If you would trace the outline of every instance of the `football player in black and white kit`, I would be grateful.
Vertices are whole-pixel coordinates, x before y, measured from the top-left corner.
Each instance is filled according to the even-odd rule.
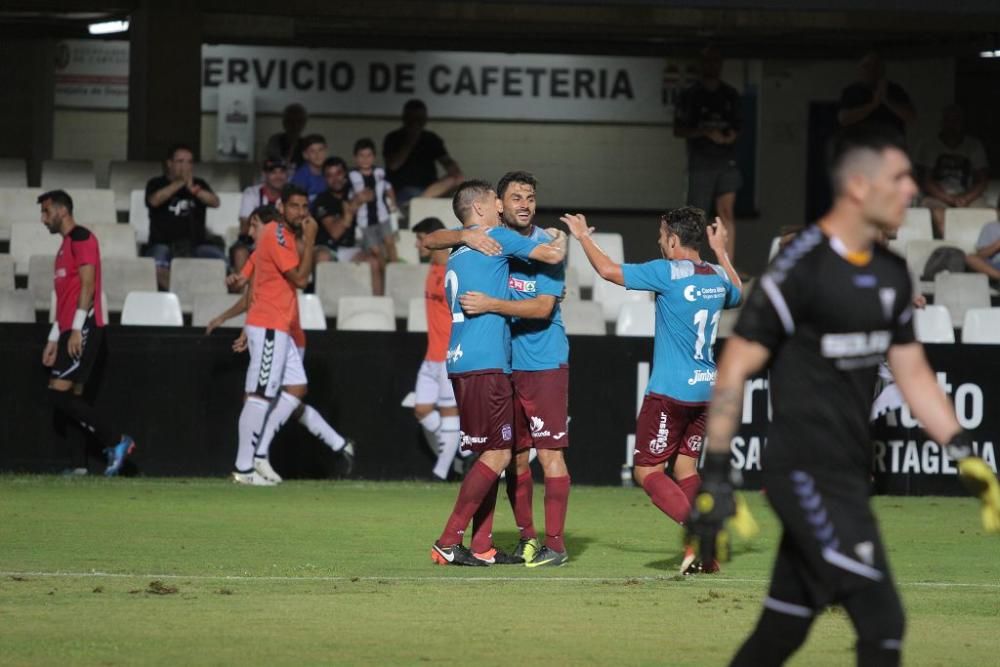
[[[763,484],[783,531],[769,589],[758,624],[731,664],[757,667],[783,664],[805,640],[815,616],[830,604],[841,604],[855,628],[857,665],[899,665],[905,618],[869,499],[872,458],[869,419],[878,367],[886,354],[901,393],[932,439],[945,444],[964,482],[983,502],[982,520],[988,533],[1000,530],[1000,488],[990,467],[972,453],[970,436],[961,428],[913,332],[910,277],[904,260],[875,242],[878,231],[897,229],[916,190],[910,163],[899,139],[859,126],[835,139],[830,163],[835,205],[822,219],[799,234],[775,259],[749,298],[722,356],[707,425],[709,445],[700,489],[689,522],[690,539],[699,542],[703,558],[725,545],[725,520],[736,511],[733,492],[739,474],[731,468],[729,446],[738,424],[745,380],[767,365],[774,413],[763,461]]]

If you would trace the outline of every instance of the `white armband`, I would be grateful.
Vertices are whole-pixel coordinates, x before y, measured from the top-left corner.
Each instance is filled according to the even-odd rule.
[[[82,330],[87,317],[87,311],[83,309],[76,309],[71,329],[78,331]]]
[[[58,342],[60,335],[60,333],[58,321],[53,322],[53,323],[48,336],[48,342]]]

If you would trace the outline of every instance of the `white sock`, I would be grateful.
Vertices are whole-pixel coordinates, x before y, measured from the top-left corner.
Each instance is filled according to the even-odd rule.
[[[277,433],[295,410],[302,403],[298,398],[286,392],[282,392],[268,415],[254,455],[260,458],[268,458],[270,445]]]
[[[242,472],[248,472],[253,470],[253,458],[256,442],[263,428],[269,405],[268,401],[255,396],[247,397],[241,412],[238,423],[238,431],[239,435],[237,456],[235,463],[236,470]]]
[[[423,429],[425,437],[433,452],[440,453],[441,445],[439,434],[441,428],[442,420],[440,414],[437,410],[433,410],[418,421]]]
[[[439,433],[439,437],[441,444],[441,449],[433,471],[434,475],[442,479],[446,478],[459,448],[460,440],[460,422],[458,416],[446,416],[441,418],[441,427]]]
[[[311,406],[306,403],[298,421],[315,436],[321,440],[334,451],[339,451],[344,447],[346,440]]]

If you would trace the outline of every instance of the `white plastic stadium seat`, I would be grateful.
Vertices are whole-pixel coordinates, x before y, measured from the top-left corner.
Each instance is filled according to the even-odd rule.
[[[958,247],[967,253],[972,253],[975,249],[975,244],[984,225],[989,222],[997,220],[997,213],[995,209],[983,208],[951,208],[945,210],[944,233],[944,240],[950,245]]]
[[[122,310],[127,293],[134,291],[157,291],[155,261],[150,257],[136,257],[109,257],[102,260],[102,284],[108,296],[108,306],[111,311],[118,312]]]
[[[920,280],[929,257],[937,248],[949,245],[946,241],[936,240],[912,240],[906,243],[906,260],[909,271],[921,293],[926,294],[932,294],[934,289],[933,282]]]
[[[564,301],[561,305],[561,315],[567,335],[594,335],[601,336],[607,333],[602,310],[600,304],[592,301],[572,300],[574,301]]]
[[[298,294],[298,305],[301,327],[305,330],[327,330],[327,324],[320,299],[314,294]]]
[[[576,270],[581,286],[591,288],[600,280],[586,256],[578,240],[570,239],[568,265]],[[594,233],[591,238],[608,256],[611,260],[619,264],[624,263],[623,237],[618,233]]]
[[[396,244],[398,257],[400,261],[415,265],[420,263],[420,258],[419,251],[416,246],[416,234],[409,230],[398,230],[397,235]]]
[[[36,319],[33,298],[27,290],[0,290],[0,322],[9,323],[34,323]]]
[[[906,209],[904,220],[902,225],[897,232],[896,240],[904,242],[919,239],[928,240],[933,239],[933,226],[930,209],[924,208],[916,208],[912,207]]]
[[[29,271],[29,262],[32,255],[44,255],[55,256],[59,249],[62,239],[58,234],[51,234],[41,222],[33,222],[29,223],[14,223],[11,228],[10,253],[15,262],[15,271],[17,275],[27,275]]]
[[[226,268],[224,260],[218,259],[186,258],[174,258],[171,263],[170,280],[170,291],[177,295],[184,313],[189,313],[193,310],[195,295],[200,294],[227,294],[225,283]]]
[[[170,326],[179,327],[183,326],[183,318],[179,300],[176,294],[165,292],[144,292],[136,291],[128,294],[125,300],[121,318],[121,325],[150,326]]]
[[[604,318],[607,322],[616,322],[624,303],[635,302],[648,302],[652,300],[652,294],[644,291],[630,291],[621,286],[599,278],[593,289],[593,300],[602,306]]]
[[[367,264],[331,262],[324,262],[316,265],[315,276],[315,292],[321,300],[326,317],[337,317],[339,298],[347,296],[372,296],[371,270]]]
[[[461,222],[454,215],[451,198],[436,198],[419,197],[409,200],[408,227],[411,229],[422,220],[429,217],[434,217],[440,219],[446,228],[461,227]]]
[[[990,300],[988,279],[984,274],[976,273],[956,273],[940,272],[935,277],[935,304],[939,304],[947,307],[950,313],[953,327],[958,328],[963,325],[966,311],[972,308],[990,308]]]
[[[0,187],[9,188],[26,188],[28,184],[27,179],[26,161],[19,158],[0,158]]]
[[[574,267],[565,266],[565,295],[564,300],[579,300],[581,297],[579,274]]]
[[[407,326],[407,332],[413,332],[426,333],[428,329],[426,314],[426,305],[424,297],[410,298],[408,305]]]
[[[163,170],[162,163],[155,161],[123,161],[111,160],[109,170],[109,186],[113,193],[116,211],[128,211],[130,207],[130,198],[132,190],[145,190],[146,183],[151,179],[161,174]]]
[[[242,192],[240,175],[242,168],[242,164],[238,162],[201,162],[194,165],[193,171],[195,177],[205,180],[214,192],[218,193],[227,192]]]
[[[394,300],[396,307],[395,317],[402,318],[407,316],[410,298],[423,297],[429,265],[425,264],[413,264],[391,263],[386,266],[385,283],[385,293]]]
[[[56,316],[56,294],[54,289],[50,291],[50,299],[48,307],[49,316],[48,317],[48,322],[51,323],[55,322]],[[108,299],[106,291],[102,290],[102,294],[103,298],[102,302],[103,306],[103,320],[105,323],[109,322],[109,318],[108,314],[109,310],[108,303]]]
[[[85,188],[94,189],[97,185],[95,168],[92,160],[45,160],[42,165],[41,180],[41,187],[45,190],[61,189],[68,190],[75,188]]]
[[[951,316],[946,306],[935,304],[919,309],[914,309],[914,327],[917,340],[923,343],[955,343],[955,337]]]
[[[617,336],[653,337],[655,330],[655,303],[647,301],[648,302],[628,302],[623,305],[616,323],[615,332]]]
[[[136,232],[131,226],[112,222],[108,224],[97,224],[85,225],[97,236],[102,260],[106,258],[128,258],[137,256]]]
[[[12,256],[8,254],[0,254],[0,290],[13,290],[15,287],[14,260]]]
[[[393,300],[389,297],[365,296],[367,297],[342,297],[339,301],[337,323],[337,330],[364,331],[395,331],[395,320]]]
[[[28,283],[28,290],[33,296],[35,310],[44,310],[49,307],[50,295],[54,287],[54,271],[55,255],[45,255],[37,254],[31,256],[29,260]]]
[[[225,238],[229,229],[234,227],[239,228],[239,213],[242,195],[240,192],[225,192],[215,191],[220,201],[220,207],[206,209],[206,227],[209,233]]]
[[[139,244],[145,244],[149,242],[150,224],[148,210],[146,203],[145,194],[145,190],[133,190],[130,195],[128,220],[129,226],[136,230],[136,238]]]
[[[962,342],[973,344],[1000,344],[1000,308],[972,308],[966,311],[962,333]]]
[[[86,226],[94,224],[105,224],[116,223],[117,215],[114,206],[114,195],[112,191],[105,189],[98,189],[70,188],[66,190],[73,200],[74,208],[74,218],[77,223]],[[36,202],[34,219],[39,219],[40,207]]]
[[[239,294],[199,294],[195,296],[191,322],[193,327],[205,327],[212,319],[232,306],[241,298]],[[230,319],[221,325],[221,328],[242,328],[245,323],[246,314],[242,313],[236,317]]]
[[[11,225],[16,222],[35,222],[40,224],[40,207],[36,202],[38,197],[43,191],[39,188],[20,188],[0,187],[0,241],[11,240]]]

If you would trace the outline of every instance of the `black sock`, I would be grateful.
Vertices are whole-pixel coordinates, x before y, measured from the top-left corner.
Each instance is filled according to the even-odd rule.
[[[61,413],[68,419],[77,424],[93,435],[102,447],[110,447],[117,444],[117,440],[112,435],[106,424],[99,416],[95,408],[87,403],[83,398],[69,391],[59,391],[50,389],[49,394],[50,401],[54,408]]]
[[[812,616],[805,618],[777,612],[771,609],[765,608],[753,632],[740,649],[730,664],[734,667],[768,667],[782,665],[805,641],[813,620]]]

